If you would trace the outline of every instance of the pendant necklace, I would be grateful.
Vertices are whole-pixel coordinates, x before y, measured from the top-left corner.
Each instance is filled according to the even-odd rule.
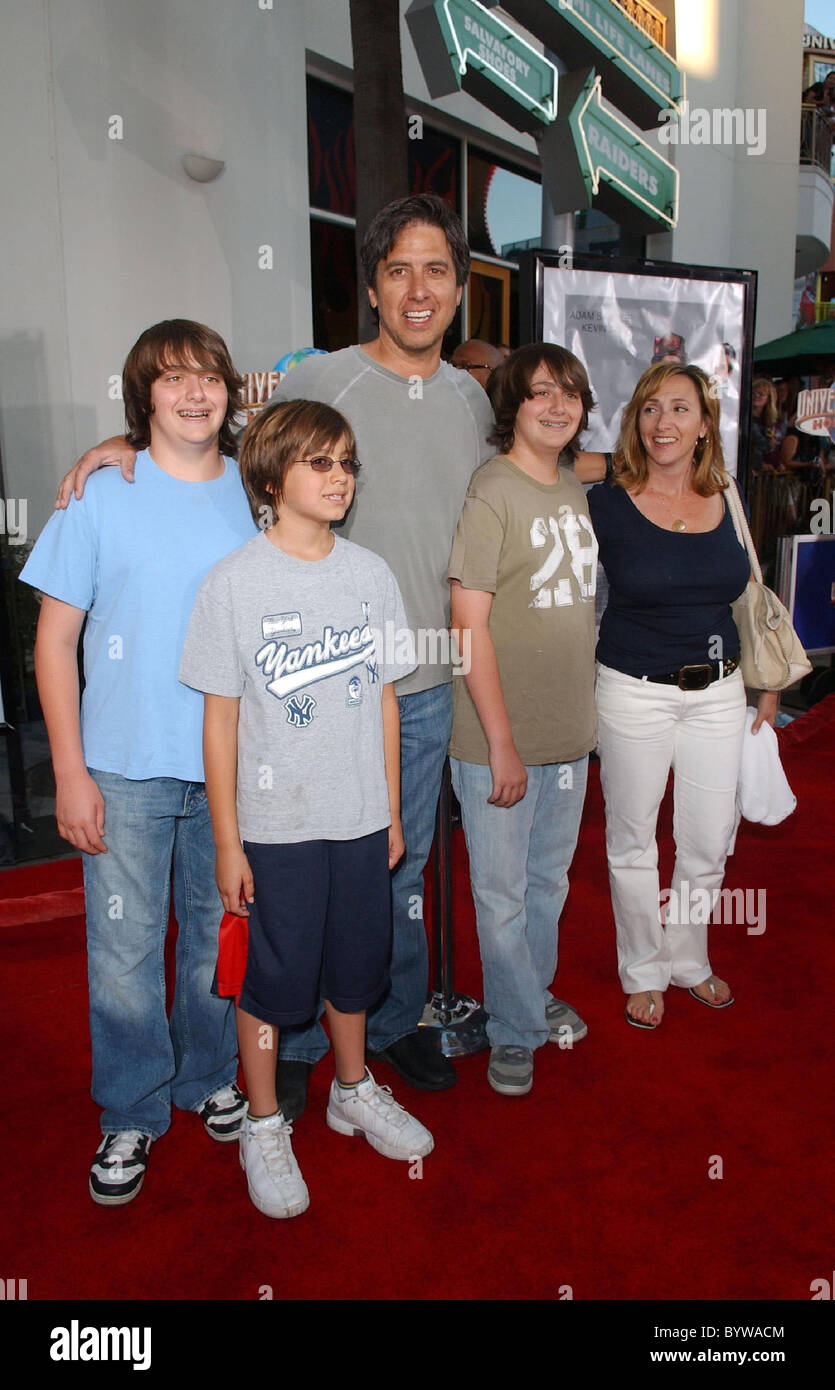
[[[687,524],[683,518],[674,518],[671,523],[671,529],[675,532],[682,532],[686,530]],[[668,496],[654,488],[648,487],[646,491],[658,497],[662,498],[668,507],[670,500]]]
[[[672,519],[671,528],[674,532],[684,532],[687,528],[687,523],[682,517]],[[646,490],[659,497],[663,497],[667,506],[670,500],[667,495],[649,486]],[[704,447],[704,436],[700,436],[700,442]]]

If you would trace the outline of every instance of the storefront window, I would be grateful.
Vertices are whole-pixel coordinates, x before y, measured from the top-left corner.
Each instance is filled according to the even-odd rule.
[[[353,126],[353,99],[351,94],[309,76],[308,81],[308,144],[309,200],[312,208],[353,218],[356,214],[356,179]],[[410,192],[414,193],[435,192],[456,209],[460,210],[459,191],[460,141],[424,124],[418,128],[421,137],[408,140],[408,171]]]
[[[450,136],[434,130],[423,122],[420,139],[408,139],[408,164],[410,193],[415,194],[431,192],[440,196],[456,211],[460,210],[459,191],[460,142]]]
[[[307,85],[308,105],[308,150],[309,198],[311,207],[350,217],[356,215],[356,183],[353,130],[353,97],[348,93],[309,76]]]
[[[472,253],[512,259],[515,253],[525,242],[539,244],[541,221],[541,186],[536,178],[497,160],[492,156],[470,147],[468,151],[467,181],[468,233]]]
[[[311,218],[311,255],[314,346],[333,352],[357,341],[357,275],[355,257],[355,238],[353,228]]]

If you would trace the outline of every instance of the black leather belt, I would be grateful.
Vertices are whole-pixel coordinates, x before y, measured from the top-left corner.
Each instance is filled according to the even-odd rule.
[[[674,672],[658,675],[649,675],[640,678],[653,683],[676,685],[682,690],[696,691],[705,689],[716,680],[729,676],[738,668],[739,662],[737,657],[720,662],[716,661],[708,663],[686,665]]]

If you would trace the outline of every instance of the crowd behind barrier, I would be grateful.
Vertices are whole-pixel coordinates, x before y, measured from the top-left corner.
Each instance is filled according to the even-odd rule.
[[[818,480],[805,479],[789,473],[763,472],[749,476],[747,492],[751,531],[764,570],[773,572],[778,540],[782,536],[810,533],[813,518],[812,503],[821,497],[831,506],[835,473],[822,471]]]
[[[831,117],[825,112],[819,111],[813,104],[802,103],[801,110],[800,151],[800,163],[816,165],[828,173],[831,166],[833,139],[833,129]]]

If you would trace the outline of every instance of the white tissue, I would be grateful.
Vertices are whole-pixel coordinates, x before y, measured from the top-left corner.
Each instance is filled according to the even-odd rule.
[[[746,712],[746,726],[743,738],[743,748],[737,792],[737,805],[740,815],[748,821],[768,825],[778,825],[794,811],[798,802],[789,785],[780,761],[777,736],[773,728],[767,723],[762,724],[755,736],[749,732],[758,712],[750,706]]]

